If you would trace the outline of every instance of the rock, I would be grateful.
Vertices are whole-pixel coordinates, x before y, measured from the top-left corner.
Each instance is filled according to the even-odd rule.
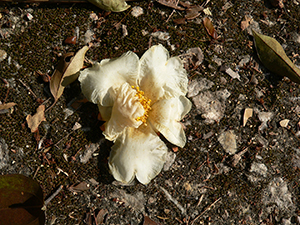
[[[222,146],[226,153],[230,154],[231,155],[235,154],[237,150],[236,138],[237,138],[233,130],[229,130],[224,132],[223,132],[219,135],[218,140]]]
[[[86,146],[86,148],[84,152],[79,156],[80,160],[80,162],[84,164],[88,162],[90,158],[92,158],[93,153],[99,148],[100,144],[98,143],[93,143],[88,146]],[[103,138],[102,140],[104,140]]]
[[[7,58],[7,54],[6,51],[0,49],[0,62],[6,59]]]
[[[234,79],[238,79],[240,82],[240,75],[236,72],[234,72],[231,68],[227,68],[225,71],[226,73]]]
[[[246,108],[244,112],[243,121],[243,126],[245,126],[247,122],[248,119],[252,117],[253,113],[253,109],[251,108]]]
[[[238,65],[239,68],[241,68],[245,66],[250,60],[250,55],[245,55],[244,57],[243,55]]]
[[[96,13],[92,12],[89,17],[91,18],[89,19],[93,19],[91,20],[95,21],[99,19]]]
[[[281,127],[286,128],[287,127],[290,120],[286,119],[282,120],[279,122],[279,123]]]
[[[176,154],[173,152],[169,151],[166,156],[166,161],[163,167],[164,172],[165,171],[168,171],[170,169],[174,162],[176,158]]]
[[[135,17],[138,17],[144,13],[143,8],[139,7],[140,6],[136,6],[132,8],[131,15]]]
[[[230,92],[226,89],[223,90],[214,92],[208,91],[203,92],[196,96],[192,98],[193,101],[198,111],[198,112],[202,114],[203,118],[205,118],[205,122],[209,124],[216,122],[218,122],[223,118],[226,106],[225,102],[228,97],[230,96]]]
[[[294,206],[292,199],[292,195],[288,189],[287,184],[283,179],[279,177],[275,177],[268,185],[266,189],[264,190],[262,198],[262,202],[266,207],[271,208],[270,211],[274,210],[274,206],[275,207],[284,212],[284,211],[288,211],[295,208],[295,204]]]
[[[214,55],[212,59],[213,63],[214,62],[219,66],[221,66],[223,61],[225,61],[223,59],[219,58],[215,55]]]
[[[9,152],[7,144],[6,144],[4,139],[2,138],[0,138],[0,169],[2,169],[7,166],[9,165]]]
[[[125,203],[125,206],[128,207],[132,208],[134,211],[139,212],[144,212],[145,208],[144,210],[145,199],[143,193],[140,191],[132,195],[131,194],[127,194],[124,190],[120,189],[117,189],[113,194],[112,192],[111,197],[114,198],[118,198]]]
[[[84,35],[84,43],[86,44],[90,43],[93,39],[94,32],[91,30],[87,30],[85,34]]]
[[[169,40],[170,38],[170,36],[168,32],[156,31],[158,32],[151,33],[151,36],[160,40],[165,41]]]
[[[195,67],[198,67],[203,62],[204,56],[202,50],[198,47],[194,47],[196,48],[192,48],[188,49],[186,55],[188,56],[185,58],[190,59],[187,61],[192,62],[193,62]]]
[[[258,115],[259,120],[263,123],[259,126],[259,131],[263,131],[266,127],[267,129],[267,122],[273,117],[273,113],[271,112],[259,112]]]
[[[267,175],[268,168],[262,163],[253,162],[251,165],[250,172],[253,173],[254,173],[261,176],[266,177]]]
[[[260,144],[264,147],[262,148],[267,148],[269,144],[268,140],[264,138],[264,137],[259,134],[258,134],[253,138],[251,139],[254,140],[253,144]]]
[[[210,89],[214,84],[215,83],[205,78],[201,78],[198,80],[192,80],[188,87],[188,97],[193,97],[200,93],[199,92]]]
[[[292,162],[294,167],[300,169],[300,149],[295,148],[295,152],[296,151],[294,155],[293,156]]]

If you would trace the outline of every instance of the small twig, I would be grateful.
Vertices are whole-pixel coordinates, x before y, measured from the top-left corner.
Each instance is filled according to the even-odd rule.
[[[129,10],[127,14],[118,22],[113,25],[115,27],[116,27],[121,24],[124,20],[129,14],[132,10],[133,9]],[[111,27],[110,31],[112,29]]]
[[[64,140],[64,139],[69,137],[75,130],[72,130],[72,131],[67,134],[67,135],[62,138],[55,144],[53,145],[58,148],[59,148],[58,145],[58,144]]]
[[[199,215],[192,221],[191,225],[193,225],[198,218],[199,218],[212,208],[216,203],[220,201],[222,197],[221,197],[216,200],[209,206]]]
[[[63,187],[63,185],[59,185],[61,186],[51,195],[45,200],[44,205],[42,209],[45,210],[46,208],[46,207],[53,198],[57,196],[62,189]]]
[[[175,12],[177,10],[174,9],[166,21],[166,23],[167,23]],[[179,0],[177,0],[175,6],[178,6]]]
[[[36,176],[41,167],[39,166],[35,172],[33,178],[33,180]]]
[[[186,209],[174,198],[169,194],[167,190],[166,190],[162,187],[159,188],[165,193],[165,194],[168,200],[172,202],[180,209],[182,214],[185,215],[186,215]]]
[[[202,194],[199,199],[198,204],[197,202],[197,207],[200,205],[204,197],[204,194]]]
[[[241,159],[242,156],[248,151],[248,147],[246,148],[240,152],[236,154],[232,157],[232,166],[235,167],[236,167],[236,166]]]
[[[33,95],[36,99],[38,98],[35,93],[31,90],[31,88],[24,83],[21,79],[18,79],[21,84]]]

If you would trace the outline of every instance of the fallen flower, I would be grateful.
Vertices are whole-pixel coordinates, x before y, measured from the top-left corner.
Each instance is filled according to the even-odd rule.
[[[169,58],[169,52],[161,45],[155,45],[145,52],[141,59],[134,53],[130,51],[115,59],[105,59],[89,68],[81,71],[79,78],[81,85],[82,92],[88,100],[98,105],[101,116],[106,121],[104,134],[105,138],[115,143],[112,149],[109,159],[109,167],[115,179],[124,183],[131,183],[135,177],[143,184],[149,183],[161,170],[166,160],[167,152],[167,147],[157,134],[160,133],[171,143],[180,147],[184,146],[186,142],[185,134],[182,125],[178,122],[191,110],[191,103],[186,97],[188,81],[186,72],[181,61],[178,57]]]

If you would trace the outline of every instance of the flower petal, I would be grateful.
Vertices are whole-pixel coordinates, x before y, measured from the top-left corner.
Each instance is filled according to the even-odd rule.
[[[111,116],[112,110],[112,106],[106,107],[102,106],[98,104],[98,108],[101,116],[101,119],[104,121],[109,121],[109,120]]]
[[[146,51],[140,60],[140,70],[139,85],[141,89],[145,92],[145,96],[151,99],[153,103],[158,100],[164,98],[168,98],[187,94],[187,87],[188,83],[187,74],[180,59],[176,57],[169,58],[169,54],[167,50],[161,45],[157,45],[152,47]]]
[[[180,96],[179,98],[165,99],[161,100],[157,102],[152,106],[152,110],[150,111],[148,120],[151,125],[154,129],[154,130],[159,132],[171,143],[180,147],[184,147],[186,140],[185,134],[182,125],[178,122],[190,111],[192,104],[186,97]]]
[[[83,93],[88,100],[96,104],[99,104],[103,106],[112,106],[116,95],[116,89],[120,87],[123,83],[127,82],[131,85],[136,86],[137,82],[139,67],[139,60],[138,56],[134,53],[129,51],[118,58],[114,59],[107,59],[103,60],[99,63],[95,63],[92,67],[81,71],[80,75],[78,79],[81,83],[81,88]]]
[[[150,126],[141,126],[139,129],[129,128],[117,139],[112,149],[109,159],[109,167],[115,179],[124,183],[131,183],[136,176],[137,180],[142,183],[145,184],[149,183],[155,176],[159,174],[166,160],[167,147],[160,139],[153,130]]]
[[[103,133],[106,139],[113,141],[123,132],[125,128],[130,127],[137,128],[144,122],[140,121],[137,121],[136,118],[143,116],[145,111],[138,98],[136,95],[136,90],[130,87],[128,83],[124,83],[117,91],[117,95],[111,112],[111,116],[105,127],[105,131]]]

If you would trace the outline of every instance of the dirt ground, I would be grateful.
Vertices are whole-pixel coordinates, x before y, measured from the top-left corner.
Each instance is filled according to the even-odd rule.
[[[131,8],[121,13],[108,13],[88,3],[80,4],[0,4],[0,101],[4,103],[13,102],[17,104],[12,109],[0,111],[0,174],[22,173],[39,181],[46,199],[62,185],[62,189],[46,207],[46,224],[211,224],[300,224],[300,150],[299,146],[300,128],[300,85],[271,73],[259,62],[250,32],[250,27],[276,39],[283,47],[289,57],[296,65],[300,65],[300,28],[299,24],[300,0],[283,1],[283,7],[273,6],[268,0],[237,1],[215,0],[208,3],[190,0],[190,4],[199,5],[204,4],[204,10],[197,11],[187,19],[183,19],[188,13],[185,7],[181,10],[162,5],[155,1],[142,1],[130,2]],[[104,139],[100,131],[101,121],[97,120],[98,110],[96,105],[80,102],[81,94],[79,83],[75,82],[65,89],[64,93],[53,108],[45,113],[46,120],[39,127],[39,133],[31,133],[26,122],[26,115],[33,115],[40,104],[44,104],[47,108],[53,103],[46,75],[51,76],[62,54],[80,49],[87,43],[94,44],[85,56],[92,61],[117,57],[130,50],[141,56],[152,45],[161,43],[169,50],[171,56],[179,55],[185,60],[190,82],[188,96],[193,103],[193,108],[182,122],[186,129],[187,143],[183,149],[178,149],[168,143],[170,154],[169,165],[147,186],[137,183],[130,186],[119,186],[109,173],[107,161],[112,143]],[[216,34],[215,39],[208,34],[202,22],[205,17],[211,18]],[[143,13],[137,17],[133,16],[137,5],[143,9]],[[254,114],[243,124],[244,114],[252,110]],[[192,57],[188,57],[192,47],[197,54]],[[65,42],[75,37],[77,42]],[[73,129],[74,125],[79,123],[81,128]],[[244,25],[249,28],[242,30]]]

